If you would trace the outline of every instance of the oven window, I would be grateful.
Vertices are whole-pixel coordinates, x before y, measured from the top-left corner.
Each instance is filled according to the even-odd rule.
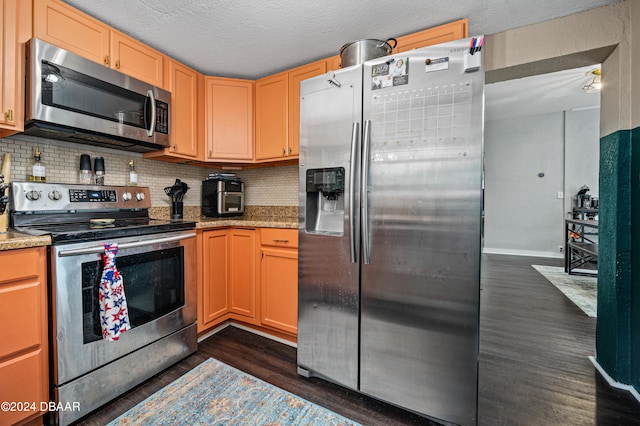
[[[133,126],[144,129],[149,127],[145,124],[149,119],[145,110],[146,96],[127,90],[56,64],[56,65],[43,61],[41,65],[42,69],[42,102],[46,105],[53,106],[75,112]]]
[[[232,212],[236,212],[241,210],[242,204],[242,195],[227,194],[225,197],[225,211]]]
[[[122,276],[131,327],[134,328],[152,321],[183,306],[185,301],[184,286],[184,267],[183,263],[184,247],[177,247],[171,249],[155,251],[132,255],[116,257],[116,266]],[[82,264],[83,326],[84,343],[88,343],[102,339],[99,316],[99,286],[103,269],[102,260]]]

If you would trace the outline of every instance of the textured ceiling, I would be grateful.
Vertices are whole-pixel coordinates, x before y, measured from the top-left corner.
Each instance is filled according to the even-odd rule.
[[[583,11],[618,1],[614,0],[409,0],[326,0],[322,1],[300,0],[184,0],[63,0],[71,5],[207,75],[254,79],[319,59],[338,54],[341,46],[349,42],[365,38],[385,39],[403,35],[463,18],[469,18],[469,35],[491,34]]]
[[[596,108],[600,106],[600,92],[586,93],[582,90],[582,86],[593,77],[592,71],[599,66],[585,67],[544,74],[518,79],[509,80],[491,84],[485,86],[485,121],[510,119],[570,110]],[[607,84],[605,79],[602,84]]]

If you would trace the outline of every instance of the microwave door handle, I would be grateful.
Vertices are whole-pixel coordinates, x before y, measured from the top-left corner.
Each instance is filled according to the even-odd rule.
[[[153,137],[156,119],[156,104],[154,95],[152,90],[148,90],[146,99],[145,104],[145,120],[147,116],[146,111],[147,110],[146,106],[150,100],[151,112],[151,119],[146,128],[147,134],[149,137]]]
[[[129,243],[118,244],[118,249],[126,249],[147,246],[164,243],[172,242],[195,237],[196,233],[188,233],[167,237]],[[74,249],[63,249],[59,251],[59,257],[68,256],[103,253],[105,249],[103,245],[97,246]]]

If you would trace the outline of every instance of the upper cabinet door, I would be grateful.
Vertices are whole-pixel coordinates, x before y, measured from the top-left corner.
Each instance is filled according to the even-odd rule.
[[[281,159],[287,155],[288,109],[288,82],[287,73],[283,72],[256,81],[256,138],[255,142],[256,152],[256,160],[275,159]]]
[[[339,70],[341,67],[341,60],[340,55],[336,55],[326,59],[326,67],[327,71],[332,71]]]
[[[2,26],[0,29],[0,50],[0,126],[4,129],[12,129],[15,125],[15,115],[17,111],[16,99],[17,100],[16,86],[18,82],[17,55],[17,5],[16,0],[3,0],[0,4],[0,22]]]
[[[327,72],[326,60],[321,60],[297,68],[289,72],[289,123],[287,156],[294,157],[299,156],[299,141],[300,119],[300,82],[307,79],[320,75]]]
[[[96,62],[110,66],[111,61],[110,55],[110,27],[58,1],[47,0],[34,0],[34,36],[42,40]]]
[[[30,2],[18,0],[1,0],[0,5],[0,137],[7,136],[24,130],[24,53],[21,45],[32,37],[32,8]]]
[[[397,38],[398,44],[393,53],[398,53],[414,49],[438,44],[468,37],[468,18],[460,20],[400,37]]]
[[[169,152],[194,157],[198,157],[198,110],[198,73],[176,61],[168,60],[166,68],[167,80],[166,86],[167,90],[171,92],[171,120],[170,145]]]
[[[116,31],[111,31],[111,47],[112,67],[128,75],[151,84],[158,87],[163,87],[163,55],[159,52],[139,42],[134,39]]]
[[[205,105],[206,141],[207,145],[206,160],[252,161],[253,154],[253,81],[227,78],[206,77],[205,82],[206,90]]]

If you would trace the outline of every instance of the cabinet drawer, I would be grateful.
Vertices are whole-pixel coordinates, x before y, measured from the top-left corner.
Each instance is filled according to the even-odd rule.
[[[298,248],[298,231],[294,229],[266,228],[261,228],[261,246],[272,246],[279,247]]]
[[[36,248],[31,249],[11,250],[3,251],[0,255],[0,284],[4,282],[21,280],[38,277],[40,270],[40,251]]]
[[[0,358],[27,348],[41,344],[41,328],[42,322],[41,291],[40,282],[21,285],[5,286],[0,287],[0,322],[3,326],[0,330],[0,341],[4,343],[0,347]]]

